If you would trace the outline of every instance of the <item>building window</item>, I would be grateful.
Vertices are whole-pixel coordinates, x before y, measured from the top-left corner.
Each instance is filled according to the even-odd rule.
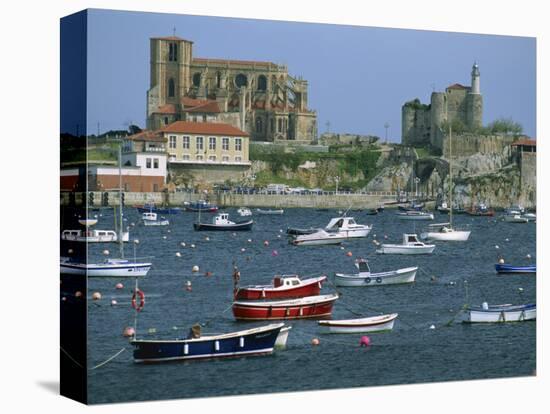
[[[242,157],[238,156],[235,157],[235,162],[240,162],[242,161]]]
[[[202,121],[205,122],[207,122],[207,115],[203,115],[202,117]]]
[[[222,156],[222,162],[229,162],[229,156]]]
[[[209,137],[209,150],[216,150],[216,137]]]
[[[160,159],[156,158],[154,159],[153,160],[153,168],[158,169],[159,167],[159,160]]]
[[[178,50],[177,45],[178,47],[177,43],[169,43],[169,61],[173,61],[173,62],[177,61],[177,52]]]
[[[170,136],[169,139],[169,148],[174,149],[176,148],[176,136]]]
[[[196,137],[196,150],[198,151],[200,150],[201,152],[204,148],[203,141],[203,137]]]
[[[229,138],[225,137],[223,138],[222,139],[222,150],[227,151],[229,150]]]
[[[235,150],[238,151],[242,151],[242,139],[240,138],[236,138],[235,141]]]
[[[183,141],[183,149],[189,149],[190,147],[190,137],[188,136],[183,136],[182,143]]]
[[[275,123],[273,117],[270,121],[272,122],[270,122],[271,126],[270,124],[271,128],[271,133],[274,133],[275,131]]]
[[[257,90],[260,91],[266,91],[267,87],[267,79],[264,75],[260,75],[258,78],[258,83]]]
[[[190,160],[190,156],[189,154],[185,154],[182,156],[182,160]]]
[[[175,83],[173,78],[170,78],[168,84],[168,97],[174,97],[175,95]]]
[[[256,121],[256,131],[260,133],[263,131],[263,120],[261,118],[257,118]]]
[[[277,128],[277,132],[280,133],[281,133],[283,128],[282,123],[283,120],[280,117],[278,120]]]
[[[235,78],[235,83],[236,87],[240,89],[243,86],[247,86],[247,79],[246,75],[242,74],[238,74]]]
[[[197,73],[194,73],[192,78],[193,84],[195,87],[199,87],[200,85],[201,75],[198,71]]]
[[[152,160],[151,158],[147,158],[146,161],[146,168],[150,169],[151,167]]]
[[[204,159],[203,155],[197,155],[196,158],[197,161],[202,161]]]
[[[209,161],[213,161],[214,163],[216,160],[216,156],[214,155],[210,155],[208,158]]]

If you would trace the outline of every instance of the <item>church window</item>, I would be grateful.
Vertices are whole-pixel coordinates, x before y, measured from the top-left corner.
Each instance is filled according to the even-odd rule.
[[[235,85],[239,88],[243,86],[247,86],[247,79],[246,75],[242,74],[238,74],[235,78]]]
[[[173,78],[170,78],[168,84],[168,97],[174,97],[175,95],[175,83]]]
[[[265,91],[267,88],[267,79],[264,75],[260,75],[258,78],[258,82],[257,89],[260,91]]]
[[[256,131],[260,133],[263,131],[263,122],[261,118],[257,118],[259,119],[256,119]]]
[[[193,84],[195,87],[199,87],[200,86],[201,74],[198,72],[193,74]]]
[[[169,43],[169,61],[177,62],[177,52],[178,50],[177,45],[178,47],[177,43]]]

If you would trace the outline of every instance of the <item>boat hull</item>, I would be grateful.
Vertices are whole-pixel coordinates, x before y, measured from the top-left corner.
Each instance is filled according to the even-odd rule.
[[[429,213],[430,214],[413,214],[401,213],[397,213],[398,218],[402,220],[426,221],[433,220],[434,218],[433,214]]]
[[[241,223],[217,225],[206,223],[194,223],[193,226],[196,231],[251,231],[253,224],[253,220]]]
[[[138,363],[151,362],[162,362],[184,360],[196,360],[246,356],[268,354],[272,353],[281,329],[284,325],[281,323],[223,335],[181,340],[135,340],[130,343],[134,346],[134,361]]]
[[[152,212],[152,213],[163,214],[178,214],[181,212],[181,208],[177,207],[167,208],[149,207],[145,206],[139,206],[137,207],[136,207],[139,213]]]
[[[409,255],[418,254],[430,254],[435,250],[435,245],[415,246],[392,245],[388,244],[382,244],[380,248],[376,250],[376,253],[381,254],[405,254]]]
[[[507,274],[528,273],[536,273],[536,265],[520,266],[515,266],[507,264],[501,264],[497,263],[496,265],[495,263],[495,269],[497,273],[502,274]]]
[[[360,287],[379,286],[393,284],[401,284],[414,282],[418,267],[411,267],[389,272],[381,273],[372,273],[364,275],[358,274],[351,275],[336,273],[334,283],[336,286],[343,287]]]
[[[169,225],[169,220],[162,220],[156,221],[148,220],[144,220],[143,224],[146,226],[164,226]]]
[[[369,333],[391,331],[393,327],[398,314],[391,314],[389,315],[383,315],[375,317],[356,319],[349,320],[329,321],[318,321],[319,326],[321,326],[323,333],[338,334]]]
[[[318,295],[322,287],[322,283],[326,280],[326,276],[316,278],[303,280],[301,285],[291,287],[283,286],[277,288],[269,285],[265,286],[252,286],[239,288],[235,296],[235,300],[248,300],[271,299],[280,299],[297,298]]]
[[[343,237],[340,237],[336,238],[327,238],[313,239],[305,240],[295,239],[291,241],[291,245],[292,244],[296,246],[310,246],[331,245],[340,244],[347,238]]]
[[[536,320],[536,306],[532,305],[522,307],[520,306],[515,309],[505,310],[507,309],[499,310],[495,309],[491,310],[471,309],[466,310],[466,316],[464,322],[471,323],[494,323],[515,322],[519,322],[531,320]]]
[[[274,320],[297,319],[330,317],[333,305],[339,295],[326,295],[324,296],[315,296],[289,301],[277,301],[265,302],[251,301],[249,302],[239,301],[234,302],[232,308],[235,319],[240,320]]]
[[[257,209],[256,212],[261,215],[280,215],[284,214],[284,210],[265,210]]]
[[[425,239],[440,241],[467,241],[471,233],[470,231],[462,231],[455,230],[447,232],[427,232],[422,234],[421,237]]]
[[[60,265],[60,274],[80,275],[90,277],[141,277],[146,276],[152,265],[151,263],[107,264],[94,264],[72,263],[62,262]]]
[[[282,327],[276,340],[275,343],[274,347],[277,348],[281,349],[286,347],[286,344],[288,339],[289,333],[292,328],[291,326],[285,326],[283,327]]]

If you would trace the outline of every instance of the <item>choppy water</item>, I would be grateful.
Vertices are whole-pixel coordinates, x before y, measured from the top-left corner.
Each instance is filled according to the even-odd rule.
[[[536,324],[531,322],[499,325],[469,325],[458,323],[445,327],[465,302],[467,292],[471,304],[527,303],[536,301],[535,275],[495,275],[494,268],[497,253],[503,254],[509,263],[526,263],[527,253],[535,260],[535,225],[497,222],[492,218],[457,216],[454,223],[471,227],[472,235],[467,243],[438,243],[434,254],[425,256],[375,255],[373,236],[399,242],[404,231],[413,232],[414,222],[399,221],[390,209],[376,217],[354,212],[356,221],[375,225],[368,238],[347,242],[344,246],[296,247],[288,245],[283,231],[288,225],[305,227],[326,225],[335,212],[288,208],[283,216],[254,216],[256,223],[252,232],[232,233],[193,232],[194,212],[168,216],[171,222],[168,227],[143,227],[135,210],[127,209],[127,223],[137,223],[131,230],[131,237],[140,239],[137,256],[154,255],[154,266],[146,278],[140,279],[140,287],[147,295],[147,303],[138,320],[138,336],[171,338],[185,336],[189,327],[196,322],[209,322],[203,334],[227,332],[263,324],[234,321],[230,310],[232,289],[232,261],[236,262],[241,272],[241,284],[269,283],[275,273],[298,273],[304,275],[354,271],[353,260],[359,256],[369,258],[372,271],[377,272],[415,265],[420,266],[416,284],[367,288],[339,288],[341,297],[334,306],[333,319],[357,317],[351,311],[368,316],[396,312],[400,315],[391,333],[371,334],[372,347],[359,348],[359,335],[320,335],[315,320],[288,321],[292,328],[286,349],[270,356],[211,361],[141,365],[133,363],[131,348],[121,334],[125,327],[133,325],[134,314],[129,303],[133,282],[126,280],[124,290],[115,290],[116,279],[89,279],[89,293],[99,291],[104,295],[100,302],[90,302],[88,320],[89,366],[95,366],[125,347],[126,351],[111,362],[89,373],[89,402],[96,403],[322,389],[531,375],[536,366]],[[103,210],[97,228],[112,228],[112,212]],[[99,258],[106,245],[92,246],[92,256]],[[313,337],[320,337],[321,345],[313,348],[309,343]],[[192,292],[185,291],[185,282],[192,281]],[[200,273],[192,274],[192,265],[200,266]],[[130,243],[126,249],[128,257],[134,254]],[[108,305],[113,297],[120,303],[114,307]],[[334,291],[327,283],[322,292]],[[438,216],[435,221],[446,221],[447,216]],[[111,251],[116,253],[117,245],[108,245]],[[148,334],[149,328],[156,328],[157,334]],[[230,216],[238,218],[233,209]],[[422,225],[415,224],[419,233]],[[350,250],[354,257],[345,256]]]

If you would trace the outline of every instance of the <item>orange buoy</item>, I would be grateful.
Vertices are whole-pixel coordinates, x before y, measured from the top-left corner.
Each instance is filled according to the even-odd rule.
[[[212,276],[213,273],[209,271],[207,271],[206,273],[205,271],[205,276],[209,277]]]

